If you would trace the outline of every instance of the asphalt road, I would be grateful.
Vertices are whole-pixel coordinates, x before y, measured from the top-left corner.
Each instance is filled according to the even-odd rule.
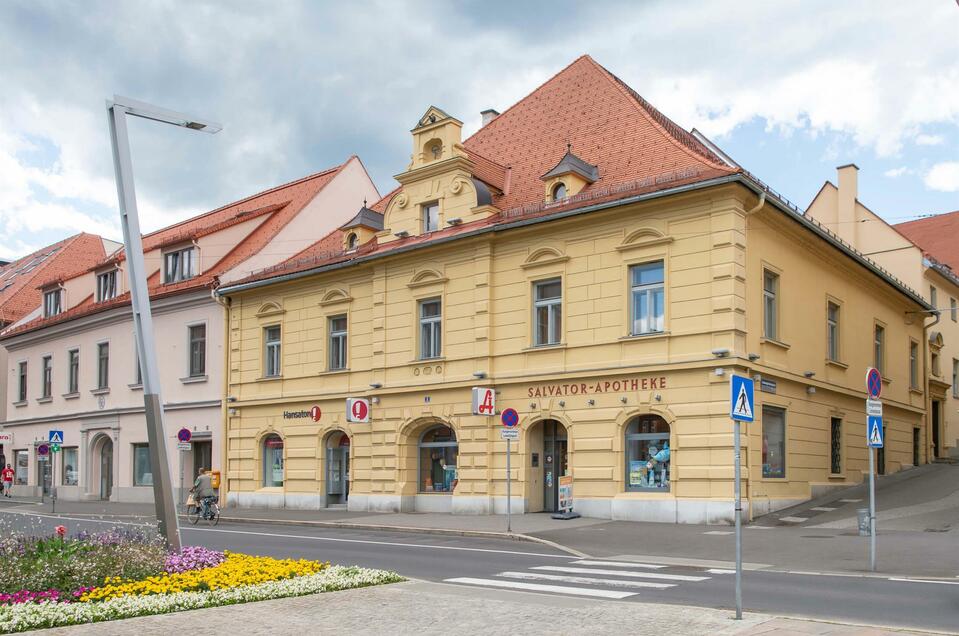
[[[545,545],[516,541],[395,532],[232,523],[225,523],[215,528],[183,527],[184,543],[280,557],[300,557],[393,570],[411,578],[468,585],[480,595],[487,588],[523,589],[543,593],[604,598],[598,602],[656,602],[729,609],[734,603],[734,578],[732,572],[701,567],[669,566],[580,559]],[[745,610],[885,626],[937,630],[953,633],[959,628],[959,579],[927,582],[867,577],[815,575],[765,571],[747,571],[744,575],[744,604]],[[110,528],[115,522],[31,516],[0,512],[0,524],[43,532],[62,522],[72,530]]]

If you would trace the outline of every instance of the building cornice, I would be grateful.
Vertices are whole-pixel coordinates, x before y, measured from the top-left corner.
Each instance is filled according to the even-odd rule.
[[[20,419],[8,420],[1,424],[5,427],[12,427],[46,423],[61,422],[97,418],[108,418],[114,416],[143,413],[145,409],[141,406],[132,407],[96,410]],[[207,408],[220,410],[222,404],[222,400],[206,400],[193,402],[168,403],[163,405],[163,411],[172,411]]]

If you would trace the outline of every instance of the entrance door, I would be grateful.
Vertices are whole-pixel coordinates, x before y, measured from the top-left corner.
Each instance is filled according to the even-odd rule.
[[[212,441],[193,442],[193,474],[190,481],[191,486],[197,476],[200,468],[205,468],[209,470],[213,470],[212,461]]]
[[[109,500],[112,494],[113,478],[113,444],[111,439],[106,439],[101,443],[100,456],[100,500]]]
[[[940,402],[937,400],[932,400],[932,407],[931,421],[932,431],[932,445],[933,443],[932,455],[934,459],[940,457]]]
[[[566,429],[560,422],[546,419],[543,423],[543,486],[544,490],[543,509],[548,512],[554,512],[558,510],[558,493],[559,477],[566,475],[568,471],[567,436]]]
[[[345,434],[333,434],[330,438],[327,449],[327,505],[345,504],[348,500],[349,490],[349,458],[350,444],[349,437]]]
[[[38,478],[37,483],[41,486],[43,495],[51,495],[52,476],[51,463],[50,459],[51,455],[46,456],[38,456],[37,466]]]

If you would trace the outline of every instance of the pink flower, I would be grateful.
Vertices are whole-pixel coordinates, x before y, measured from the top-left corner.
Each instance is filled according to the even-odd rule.
[[[63,525],[60,525],[56,526],[55,531],[58,537],[63,538],[64,538],[67,532],[67,528]]]

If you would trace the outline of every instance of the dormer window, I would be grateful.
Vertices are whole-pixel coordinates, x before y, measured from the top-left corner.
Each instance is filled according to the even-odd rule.
[[[355,250],[357,246],[357,237],[356,233],[349,233],[347,240],[347,249],[350,251]]]
[[[195,258],[195,250],[192,246],[187,248],[171,252],[167,252],[164,256],[164,283],[173,283],[190,279],[196,275]]]
[[[567,197],[567,190],[565,184],[559,181],[554,187],[552,193],[552,201],[561,201]]]
[[[97,302],[103,302],[117,297],[117,270],[112,270],[97,275],[97,285],[96,296]]]
[[[439,228],[439,206],[438,202],[433,202],[422,206],[422,227],[423,233],[427,233],[437,231]]]
[[[62,300],[62,288],[44,292],[44,300],[43,304],[44,310],[44,317],[51,317],[59,314],[63,311]]]

